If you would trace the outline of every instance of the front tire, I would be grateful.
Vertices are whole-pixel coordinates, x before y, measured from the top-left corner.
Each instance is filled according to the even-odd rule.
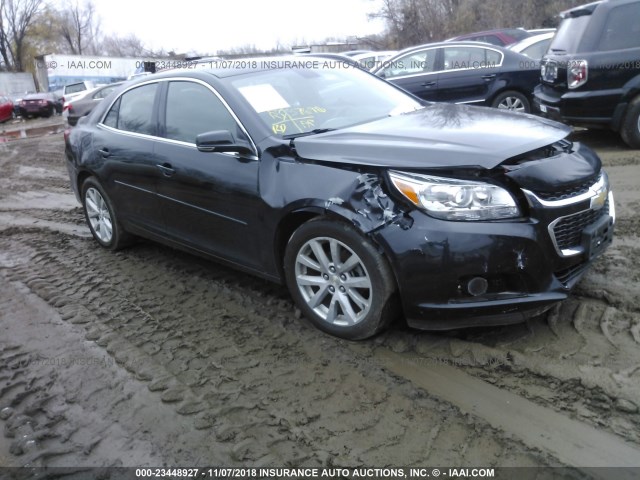
[[[332,335],[349,340],[358,340],[370,337],[382,330],[397,315],[396,294],[396,284],[388,262],[369,240],[345,223],[319,218],[303,224],[292,236],[286,248],[284,267],[288,288],[297,305],[308,319],[319,329]]]
[[[130,240],[130,236],[124,231],[117,218],[112,203],[95,177],[89,177],[84,182],[82,186],[82,201],[86,220],[88,225],[95,240],[103,247],[109,250],[117,250],[129,244]]]
[[[638,96],[629,104],[623,125],[620,133],[623,140],[629,147],[636,149],[640,149],[640,96]]]
[[[492,107],[500,109],[504,109],[524,113],[530,113],[531,110],[529,101],[525,95],[515,91],[506,91],[496,96],[492,103]]]

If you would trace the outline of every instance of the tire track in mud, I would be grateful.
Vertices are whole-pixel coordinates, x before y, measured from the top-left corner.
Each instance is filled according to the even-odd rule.
[[[640,467],[640,449],[624,442],[615,436],[566,417],[516,395],[507,392],[468,375],[453,367],[443,365],[437,366],[431,365],[429,369],[421,368],[416,362],[409,362],[401,356],[387,350],[381,353],[384,363],[394,372],[408,379],[433,394],[453,404],[486,420],[495,427],[513,434],[530,446],[545,451],[555,456],[564,464],[576,467],[605,467],[613,465],[620,467]],[[620,478],[637,478],[640,469],[629,471]],[[609,478],[606,473],[602,478]]]
[[[614,307],[601,300],[576,296],[567,300],[548,316],[532,319],[525,324],[512,326],[438,335],[396,331],[387,333],[384,343],[390,350],[400,352],[405,360],[426,367],[453,366],[484,381],[560,413],[640,445],[640,415],[637,410],[640,397],[640,354],[637,339],[638,316],[636,312]]]
[[[126,388],[127,380],[110,368],[109,358],[96,347],[81,341],[71,325],[65,324],[48,304],[30,292],[24,285],[3,281],[0,293],[0,325],[6,328],[12,320],[18,318],[23,328],[10,330],[11,335],[0,339],[0,419],[4,421],[3,434],[0,440],[0,457],[2,466],[58,466],[72,455],[74,466],[118,466],[130,462],[134,455],[137,461],[148,465],[158,463],[150,441],[138,438],[131,438],[118,422],[129,423],[127,410],[117,409],[122,400],[118,390]],[[99,385],[96,390],[87,392],[83,387],[88,374]],[[109,422],[107,416],[114,413],[118,420]],[[89,409],[85,401],[94,397]],[[145,402],[143,395],[137,398],[138,402]],[[118,439],[107,444],[105,438]]]
[[[43,231],[38,234],[14,232],[0,236],[0,245],[16,257],[3,274],[9,281],[22,283],[60,312],[62,318],[85,329],[87,340],[93,340],[167,405],[199,431],[207,432],[216,452],[222,452],[229,465],[410,465],[439,464],[542,465],[557,464],[553,459],[504,436],[484,422],[432,398],[402,378],[391,376],[382,370],[375,355],[355,353],[350,344],[323,335],[299,322],[284,289],[165,248],[143,244],[115,255],[98,249],[91,241]],[[208,450],[195,448],[202,458],[207,458]]]

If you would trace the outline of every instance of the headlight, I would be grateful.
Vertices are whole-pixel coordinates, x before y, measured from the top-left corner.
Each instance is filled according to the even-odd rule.
[[[509,192],[502,188],[488,183],[471,181],[417,174],[411,174],[392,171],[388,174],[394,186],[412,203],[434,217],[449,220],[475,221],[492,220],[519,217],[520,213],[515,201]]]

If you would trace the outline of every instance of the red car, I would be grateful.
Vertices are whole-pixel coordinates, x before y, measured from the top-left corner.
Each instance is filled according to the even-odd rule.
[[[506,46],[517,42],[532,35],[532,34],[523,29],[517,28],[512,29],[500,29],[466,34],[447,40],[448,41],[475,41],[487,43],[500,46]]]
[[[4,122],[14,118],[14,109],[12,100],[9,97],[0,95],[0,122]]]

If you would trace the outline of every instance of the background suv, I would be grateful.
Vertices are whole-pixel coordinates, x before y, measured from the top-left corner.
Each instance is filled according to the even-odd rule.
[[[609,128],[620,133],[624,141],[633,148],[640,148],[640,0],[606,0],[577,7],[562,13],[563,20],[551,44],[548,52],[541,61],[541,83],[534,92],[534,107],[543,115],[575,125],[590,127]]]

